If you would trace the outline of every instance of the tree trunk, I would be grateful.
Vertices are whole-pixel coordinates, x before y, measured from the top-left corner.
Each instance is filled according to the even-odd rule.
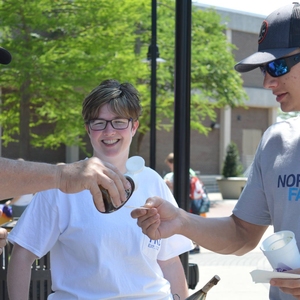
[[[145,134],[141,133],[140,132],[137,138],[137,153],[141,152],[140,151],[140,148],[142,143],[143,137],[144,139]]]
[[[31,98],[29,89],[31,81],[28,77],[23,83],[20,89],[20,127],[19,150],[19,157],[28,160],[32,159],[30,153],[30,102],[30,98]]]
[[[145,135],[138,132],[137,132],[133,138],[132,141],[130,148],[129,156],[139,155],[141,143],[143,139],[144,136]]]

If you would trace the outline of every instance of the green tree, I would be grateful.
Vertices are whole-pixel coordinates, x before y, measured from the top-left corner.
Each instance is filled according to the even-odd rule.
[[[138,137],[139,144],[150,126],[150,67],[140,62],[146,55],[151,38],[151,0],[120,0],[116,6],[109,1],[99,0],[34,0],[30,1],[6,0],[0,2],[0,17],[2,33],[1,44],[12,52],[13,60],[11,64],[1,70],[2,101],[0,119],[3,130],[2,136],[4,145],[17,140],[20,146],[19,156],[30,160],[30,146],[55,148],[61,144],[69,145],[82,144],[82,137],[85,133],[80,112],[82,99],[95,86],[104,79],[114,78],[135,84],[141,95],[144,113],[141,119]],[[194,8],[192,19],[192,72],[191,76],[192,92],[191,127],[205,134],[210,130],[201,124],[205,118],[215,119],[215,109],[227,105],[233,106],[240,105],[245,97],[242,87],[242,82],[239,74],[233,70],[234,60],[231,52],[232,46],[228,43],[224,33],[225,27],[220,24],[220,18],[215,11],[201,11]],[[157,68],[157,128],[172,129],[174,93],[175,0],[163,0],[158,3],[158,39],[161,55],[167,61]]]
[[[241,164],[238,150],[237,145],[233,142],[232,142],[228,145],[226,155],[224,162],[222,171],[222,175],[226,178],[231,177],[237,177],[242,175],[243,169],[242,164]]]
[[[228,105],[232,107],[242,105],[247,96],[242,87],[242,80],[240,74],[235,71],[233,67],[235,62],[232,52],[234,45],[229,43],[225,34],[226,26],[221,24],[221,17],[213,10],[200,10],[193,6],[192,13],[192,41],[191,50],[192,54],[191,63],[191,87],[192,91],[191,100],[191,128],[196,130],[201,133],[206,134],[210,131],[210,128],[204,126],[203,121],[207,118],[213,121],[216,119],[216,109]],[[164,0],[158,2],[157,13],[158,13],[157,26],[157,41],[160,52],[160,56],[167,61],[158,65],[157,72],[157,129],[163,129],[167,130],[173,127],[174,84],[175,36],[175,0]],[[140,77],[146,85],[140,88],[147,97],[143,97],[144,103],[144,112],[139,131],[140,138],[149,130],[150,120],[150,97],[149,93],[150,85],[150,69],[148,68]],[[141,52],[146,56],[151,39],[151,20],[149,11],[149,17],[143,21],[141,26],[143,34],[141,38],[143,45]]]
[[[139,60],[134,53],[135,33],[136,23],[140,17],[143,4],[136,0],[126,1],[119,1],[117,5],[113,5],[108,1],[94,1],[80,0],[74,1],[58,0],[54,1],[44,0],[26,1],[8,0],[1,3],[0,16],[3,32],[2,45],[11,50],[13,57],[12,63],[6,68],[1,69],[1,82],[3,92],[0,121],[3,127],[3,139],[4,145],[12,141],[19,141],[21,157],[30,158],[29,148],[31,144],[37,147],[56,147],[62,143],[68,145],[73,145],[80,142],[79,136],[84,134],[82,119],[80,114],[82,98],[103,79],[110,78],[125,78],[129,81],[135,81],[136,68],[140,65]],[[41,126],[48,129],[41,134]]]

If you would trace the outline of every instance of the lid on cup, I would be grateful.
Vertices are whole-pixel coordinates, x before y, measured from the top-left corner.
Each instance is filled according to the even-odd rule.
[[[126,165],[127,173],[130,174],[134,174],[138,173],[142,171],[145,165],[145,161],[142,157],[138,156],[132,156],[126,161]]]
[[[283,231],[276,232],[267,238],[262,242],[261,247],[260,247],[262,251],[274,251],[283,247],[293,240],[295,237],[294,232],[285,230]]]

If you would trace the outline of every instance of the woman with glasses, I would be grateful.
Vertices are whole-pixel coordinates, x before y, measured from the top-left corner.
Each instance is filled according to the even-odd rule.
[[[98,187],[100,183],[108,189],[111,193],[115,195],[115,205],[121,205],[120,197],[125,197],[120,193],[126,184],[125,178],[120,174],[115,172],[111,165],[105,165],[99,160],[95,158],[58,167],[54,165],[43,163],[16,160],[0,157],[0,199],[5,199],[21,195],[33,193],[51,188],[58,187],[63,191],[69,193],[74,193],[86,189],[90,190],[94,201],[100,210],[103,206],[103,200]],[[10,52],[0,46],[0,64],[8,65],[12,59]],[[6,243],[7,237],[7,232],[5,228],[0,228],[0,255]],[[113,179],[114,183],[110,184]],[[2,212],[0,209],[0,217]]]
[[[14,228],[9,235],[9,239],[14,245],[9,267],[8,278],[9,295],[11,300],[27,299],[30,276],[30,267],[34,260],[50,251],[52,286],[53,293],[49,295],[48,300],[77,299],[87,300],[98,299],[173,299],[173,294],[179,295],[182,300],[188,296],[188,289],[183,268],[178,255],[188,251],[193,248],[191,240],[179,235],[167,239],[151,240],[144,234],[130,215],[133,207],[141,207],[147,198],[157,195],[168,200],[172,205],[176,205],[174,198],[159,174],[146,166],[138,175],[138,186],[125,205],[111,213],[102,213],[98,211],[92,201],[85,201],[91,198],[90,192],[85,191],[74,194],[65,194],[56,189],[38,193],[27,208]],[[103,82],[88,95],[83,102],[82,113],[86,129],[93,148],[93,156],[113,165],[122,173],[126,173],[126,164],[132,139],[138,129],[141,110],[138,92],[131,84],[125,83],[121,84],[115,80],[108,80]]]
[[[256,247],[269,225],[273,225],[275,232],[285,230],[294,231],[299,249],[300,245],[300,118],[296,117],[272,125],[264,134],[258,147],[246,185],[230,217],[219,218],[202,218],[172,207],[159,198],[149,199],[146,207],[157,207],[146,210],[137,209],[132,212],[133,218],[139,218],[138,223],[149,237],[153,239],[168,237],[176,233],[185,235],[202,246],[218,253],[242,255]],[[279,9],[270,14],[263,22],[258,40],[258,51],[240,62],[234,68],[239,72],[247,72],[257,68],[261,69],[263,73],[263,86],[271,91],[284,112],[300,111],[300,3],[294,2]],[[300,299],[300,279],[285,279],[273,278],[270,282],[270,300],[285,300]],[[290,270],[289,265],[283,268],[289,272],[300,274],[300,269]]]

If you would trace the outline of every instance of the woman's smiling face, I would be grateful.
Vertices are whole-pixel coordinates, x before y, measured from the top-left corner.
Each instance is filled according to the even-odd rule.
[[[114,165],[121,163],[125,163],[128,158],[130,146],[133,137],[138,127],[139,122],[133,120],[129,122],[128,128],[120,130],[114,129],[109,121],[106,128],[100,131],[95,131],[90,129],[89,125],[86,125],[86,129],[89,135],[91,143],[93,147],[94,154],[93,155],[106,162],[108,162]],[[98,118],[105,120],[111,120],[120,118],[124,119],[124,117],[115,114],[110,111],[108,104],[104,104],[101,108],[99,112]]]

